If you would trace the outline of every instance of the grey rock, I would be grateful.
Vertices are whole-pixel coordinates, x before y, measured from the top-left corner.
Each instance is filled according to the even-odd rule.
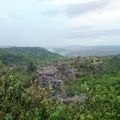
[[[37,69],[37,73],[36,71],[38,82],[41,87],[50,88],[54,88],[52,89],[56,88],[64,86],[63,85],[63,80],[60,79],[60,76],[58,71],[56,67],[52,66],[48,66],[48,67],[38,70]]]

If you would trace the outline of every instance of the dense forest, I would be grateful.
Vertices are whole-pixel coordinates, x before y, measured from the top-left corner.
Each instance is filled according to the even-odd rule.
[[[42,48],[20,48],[15,47],[11,48],[1,48],[0,51],[0,120],[119,120],[120,118],[120,55],[106,56],[96,57],[98,56],[84,57],[75,57],[69,58],[61,56],[57,54],[52,53]]]
[[[8,48],[0,48],[0,58],[2,62],[10,66],[10,65],[14,66],[13,65],[19,66],[23,65],[21,66],[26,66],[27,64],[32,62],[33,63],[40,66],[44,64],[44,65],[51,62],[51,61],[55,61],[56,58],[61,57],[60,55],[53,53],[50,52],[43,48],[31,47],[12,47]]]

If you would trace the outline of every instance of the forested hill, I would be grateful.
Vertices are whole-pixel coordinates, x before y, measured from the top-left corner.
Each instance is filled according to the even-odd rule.
[[[13,47],[9,48],[0,48],[0,60],[6,64],[11,65],[24,65],[28,63],[28,62],[32,62],[36,64],[40,64],[42,63],[44,64],[46,62],[50,62],[52,59],[52,61],[60,57],[61,57],[61,56],[55,53],[50,52],[43,48],[37,47]]]
[[[120,55],[115,56],[108,56],[96,57],[97,56],[90,57],[80,57],[61,60],[53,64],[35,69],[33,64],[28,65],[27,69],[9,66],[4,64],[0,61],[0,120],[120,120],[120,77]],[[28,56],[31,52],[27,54],[25,48],[24,47],[24,55]],[[23,50],[19,51],[20,57]],[[19,49],[11,48],[16,50],[15,54]]]

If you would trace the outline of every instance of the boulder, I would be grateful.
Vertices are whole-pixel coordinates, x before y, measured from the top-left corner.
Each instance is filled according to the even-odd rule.
[[[48,66],[48,67],[38,70],[37,69],[37,73],[36,71],[38,82],[41,87],[50,88],[54,88],[52,89],[56,88],[61,87],[63,86],[63,82],[60,78],[59,72],[58,71],[56,67],[52,66]]]

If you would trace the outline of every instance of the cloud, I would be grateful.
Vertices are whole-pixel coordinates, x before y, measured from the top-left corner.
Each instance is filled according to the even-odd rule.
[[[97,39],[107,37],[114,36],[112,37],[119,36],[120,30],[120,28],[106,29],[98,29],[94,27],[90,27],[86,28],[88,27],[84,27],[82,28],[78,28],[74,30],[73,31],[73,32],[68,35],[70,39],[86,39],[84,40],[91,39]]]
[[[43,12],[42,14],[45,15],[53,15],[54,16],[59,14],[60,13],[59,10],[55,9],[50,9],[48,10]]]
[[[119,36],[120,30],[120,0],[23,0],[19,1],[13,0],[6,2],[1,0],[0,3],[0,44],[3,45],[14,45],[35,46],[44,46],[69,45],[69,43],[79,45],[83,44],[87,45],[98,44],[110,44],[108,43],[115,44],[120,44],[120,34]],[[113,1],[112,3],[111,5],[111,1]]]
[[[103,8],[111,2],[111,0],[96,0],[98,1],[93,1],[85,3],[72,3],[74,4],[70,3],[72,4],[67,5],[67,9],[65,11],[66,15],[70,17],[72,17],[80,15],[91,12],[98,10]]]

